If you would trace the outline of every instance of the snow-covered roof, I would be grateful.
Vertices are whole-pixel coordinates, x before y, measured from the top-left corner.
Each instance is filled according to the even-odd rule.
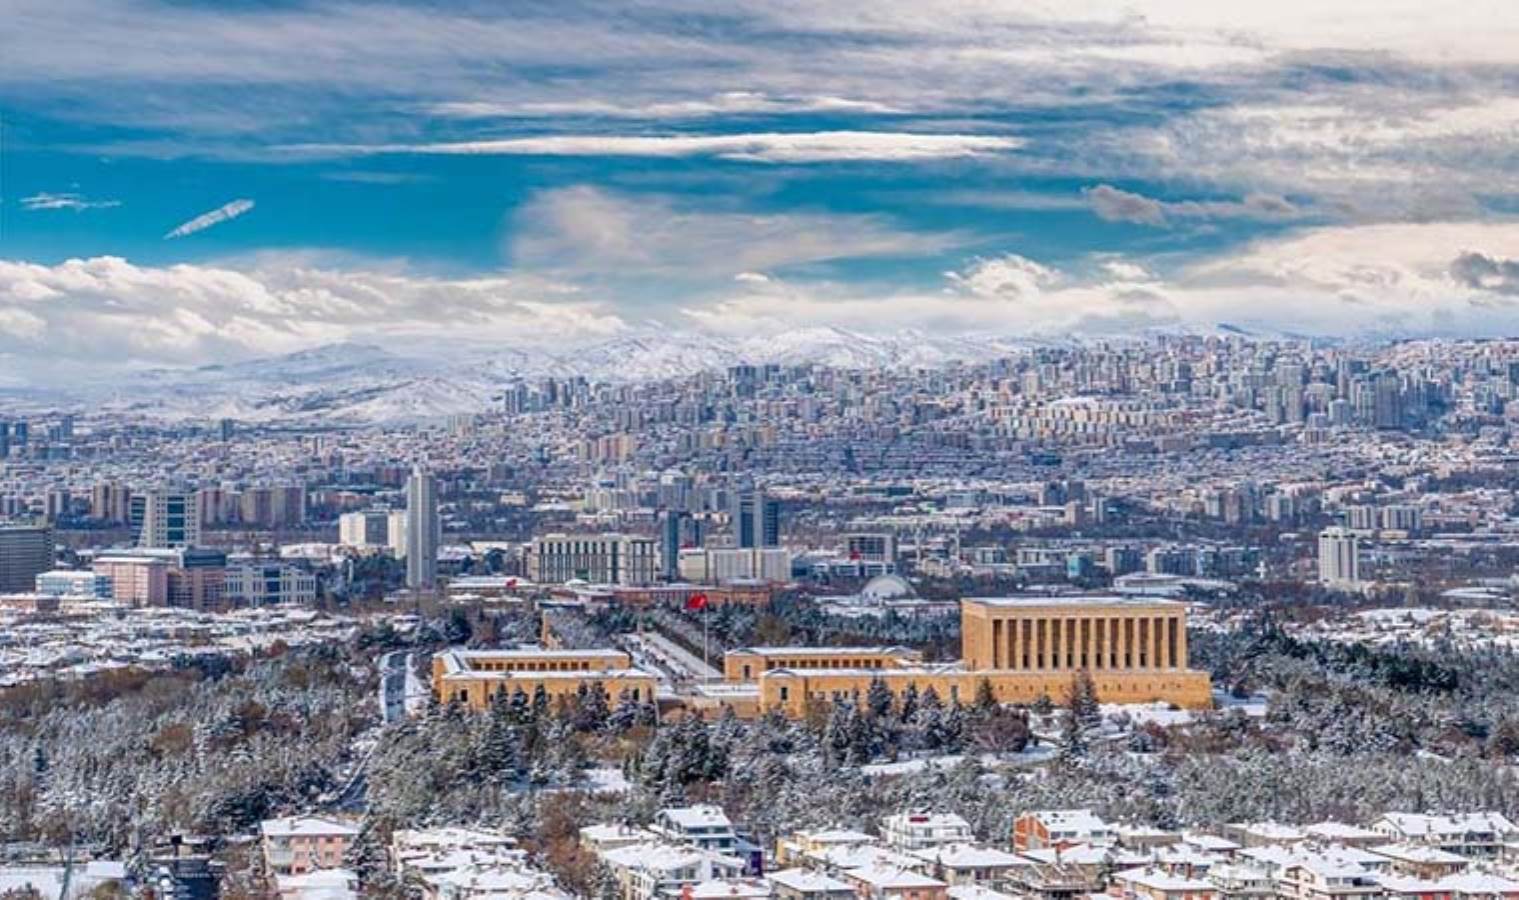
[[[945,883],[911,869],[886,866],[887,867],[866,867],[845,871],[845,877],[879,889],[899,890],[906,889],[925,889],[943,887]]]
[[[799,868],[791,868],[769,873],[765,877],[772,882],[790,890],[807,893],[853,890],[848,884],[816,871]]]
[[[1211,882],[1188,878],[1160,868],[1138,868],[1116,872],[1112,878],[1119,881],[1159,891],[1192,893],[1209,892],[1216,890],[1215,885]]]
[[[929,863],[941,865],[950,869],[973,868],[991,868],[1033,865],[1029,861],[1014,854],[991,847],[985,847],[968,843],[955,843],[932,848],[927,848],[909,852],[913,855]]]
[[[360,831],[354,826],[335,819],[313,816],[293,816],[266,820],[260,824],[260,831],[264,837],[282,838],[308,836],[356,836]]]
[[[703,828],[718,828],[731,829],[731,823],[723,810],[715,805],[692,805],[694,806],[666,808],[660,811],[659,816],[672,825],[682,829]]]
[[[1065,809],[1063,810],[1043,810],[1026,813],[1031,817],[1036,819],[1049,830],[1072,831],[1079,833],[1108,832],[1113,829],[1090,809]]]

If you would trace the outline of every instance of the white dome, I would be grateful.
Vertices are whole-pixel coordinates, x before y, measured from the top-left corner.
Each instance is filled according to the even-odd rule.
[[[883,574],[873,578],[861,589],[861,595],[867,599],[880,601],[911,598],[916,597],[916,592],[912,585],[899,575],[891,574]]]

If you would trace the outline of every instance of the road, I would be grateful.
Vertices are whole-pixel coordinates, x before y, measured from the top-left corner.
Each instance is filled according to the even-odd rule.
[[[380,680],[379,703],[383,723],[389,724],[405,716],[407,688],[412,661],[412,653],[405,651],[392,651],[382,656],[379,665]]]
[[[642,650],[658,664],[660,668],[670,673],[675,681],[682,682],[720,681],[723,677],[721,671],[704,663],[701,659],[655,631],[645,631],[638,635],[629,635],[638,639]]]

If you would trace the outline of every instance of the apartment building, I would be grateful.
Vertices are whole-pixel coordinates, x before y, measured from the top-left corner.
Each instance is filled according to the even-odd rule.
[[[341,867],[347,850],[359,833],[356,827],[338,819],[314,816],[295,816],[268,820],[260,824],[261,850],[266,871],[273,875],[300,875],[322,869],[335,869]]]

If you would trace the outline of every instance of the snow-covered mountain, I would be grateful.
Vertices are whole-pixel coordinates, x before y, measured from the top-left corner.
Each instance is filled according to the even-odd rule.
[[[570,349],[527,344],[420,347],[399,351],[361,343],[337,343],[285,355],[191,369],[143,371],[70,390],[70,398],[124,413],[172,419],[210,419],[225,417],[248,421],[299,420],[339,423],[384,423],[425,420],[490,409],[504,386],[517,379],[579,375],[601,381],[643,381],[686,376],[742,363],[821,364],[843,368],[937,368],[953,362],[979,362],[1027,350],[1044,342],[998,335],[943,336],[916,332],[869,334],[833,327],[805,327],[781,334],[740,337],[651,329]]]

